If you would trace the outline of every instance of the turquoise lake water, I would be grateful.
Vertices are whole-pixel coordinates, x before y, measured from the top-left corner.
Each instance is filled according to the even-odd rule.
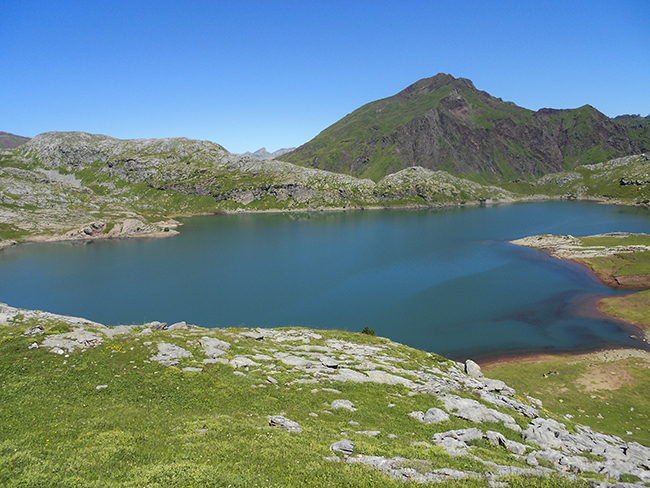
[[[643,342],[630,338],[637,330],[602,316],[595,311],[595,299],[621,293],[598,282],[589,271],[577,264],[550,258],[545,252],[510,245],[507,241],[524,236],[545,233],[583,235],[615,231],[650,232],[650,213],[644,209],[573,202],[545,202],[502,206],[440,210],[396,210],[298,214],[250,214],[210,216],[187,219],[179,236],[166,239],[136,239],[83,243],[26,244],[0,252],[0,300],[13,306],[83,317],[109,325],[140,323],[157,320],[173,323],[181,320],[206,327],[276,327],[292,325],[360,331],[367,325],[381,335],[406,344],[459,359],[467,357],[481,358],[541,351],[554,352],[595,349],[607,346],[648,347]]]

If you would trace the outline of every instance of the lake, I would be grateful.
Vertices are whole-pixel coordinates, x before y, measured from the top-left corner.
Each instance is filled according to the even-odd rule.
[[[581,235],[618,231],[650,233],[650,214],[646,209],[575,202],[546,202],[510,205],[436,210],[385,210],[291,214],[239,214],[187,218],[179,236],[166,239],[135,239],[69,243],[26,244],[0,251],[0,300],[12,306],[83,317],[109,325],[136,324],[157,320],[173,323],[181,320],[206,327],[270,327],[295,326],[360,331],[366,326],[396,341],[458,359],[492,357],[513,354],[591,350],[607,346],[648,347],[630,336],[636,329],[606,318],[595,310],[595,299],[623,293],[604,286],[587,270],[578,264],[550,258],[546,252],[514,246],[507,241],[529,235],[547,233]]]

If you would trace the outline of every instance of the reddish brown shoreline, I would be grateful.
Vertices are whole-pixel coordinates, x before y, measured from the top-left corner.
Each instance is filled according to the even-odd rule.
[[[479,359],[476,360],[480,365],[482,369],[488,370],[512,363],[522,364],[540,362],[561,358],[577,358],[582,356],[597,355],[607,355],[608,352],[613,352],[617,357],[616,350],[621,352],[633,350],[647,352],[642,349],[633,349],[629,348],[612,346],[600,348],[596,350],[579,350],[568,352],[549,353],[543,352],[533,352],[529,353],[500,356],[483,360]],[[627,289],[632,294],[643,289],[650,287],[650,283],[647,283],[645,288],[641,287],[640,288],[622,285],[612,277],[608,279],[598,273],[585,261],[578,259],[571,259],[557,258],[573,262],[589,270],[594,277],[607,286],[617,289]],[[610,319],[624,323],[637,329],[641,336],[650,336],[650,330],[641,324],[611,316],[604,313],[601,309],[601,299],[597,299],[595,303],[594,311]],[[552,249],[546,248],[537,248],[551,253]],[[643,339],[645,343],[648,340]]]

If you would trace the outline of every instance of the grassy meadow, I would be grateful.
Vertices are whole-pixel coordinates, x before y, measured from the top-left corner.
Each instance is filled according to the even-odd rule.
[[[138,331],[105,339],[99,346],[59,355],[30,345],[44,337],[25,337],[24,330],[37,324],[45,328],[45,336],[70,330],[68,324],[50,320],[16,318],[0,328],[0,485],[9,487],[82,486],[100,487],[235,486],[249,487],[310,486],[401,486],[405,483],[364,465],[336,462],[343,457],[328,448],[331,443],[347,438],[355,443],[355,453],[404,458],[403,466],[419,470],[446,468],[486,473],[486,465],[468,456],[450,457],[442,447],[426,444],[433,433],[473,426],[471,422],[456,418],[436,424],[423,424],[409,417],[407,413],[442,405],[434,395],[412,394],[406,386],[351,382],[299,383],[304,374],[275,359],[273,378],[278,384],[270,383],[268,370],[253,367],[236,370],[229,364],[198,365],[192,358],[183,358],[178,366],[166,367],[150,360],[157,342],[170,341],[199,355],[198,338],[207,333],[205,329],[136,335]],[[237,336],[237,330],[218,330],[211,334],[232,344],[227,357],[248,354],[270,354],[287,350],[281,342],[270,345]],[[390,352],[407,371],[428,367],[444,369],[450,364],[445,358],[397,345]],[[502,447],[474,440],[473,453],[482,459],[525,468],[527,463]],[[584,481],[571,482],[563,478],[514,476],[505,479],[512,486],[585,486]],[[387,344],[386,339],[337,331],[318,331],[323,339],[310,341],[312,346],[324,345],[327,339],[336,338],[362,344]],[[299,423],[302,433],[292,433],[270,426],[267,416],[280,414]],[[485,479],[451,480],[435,486],[488,486]],[[495,430],[515,441],[519,435],[501,424],[488,423],[480,428]],[[357,411],[329,407],[334,399],[352,400]],[[202,366],[204,371],[182,371],[183,366]],[[524,427],[528,420],[517,415],[516,421]],[[363,431],[381,431],[371,437]]]

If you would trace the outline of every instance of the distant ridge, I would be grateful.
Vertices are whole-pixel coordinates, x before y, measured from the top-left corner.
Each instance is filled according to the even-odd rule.
[[[244,153],[243,156],[250,156],[259,159],[265,160],[269,159],[270,160],[285,154],[295,149],[294,147],[290,148],[283,148],[276,151],[272,153],[268,152],[264,146],[253,153],[249,152]]]
[[[530,178],[571,169],[586,163],[596,163],[622,156],[650,151],[650,122],[639,116],[623,116],[612,120],[590,105],[574,109],[542,109],[535,112],[504,101],[476,88],[470,80],[442,73],[430,78],[422,79],[393,96],[366,104],[324,130],[310,141],[282,157],[287,162],[378,180],[387,175],[411,166],[420,166],[435,170],[443,170],[480,181],[496,182]]]
[[[5,132],[0,131],[0,149],[11,149],[16,148],[28,142],[32,138],[20,136]]]

